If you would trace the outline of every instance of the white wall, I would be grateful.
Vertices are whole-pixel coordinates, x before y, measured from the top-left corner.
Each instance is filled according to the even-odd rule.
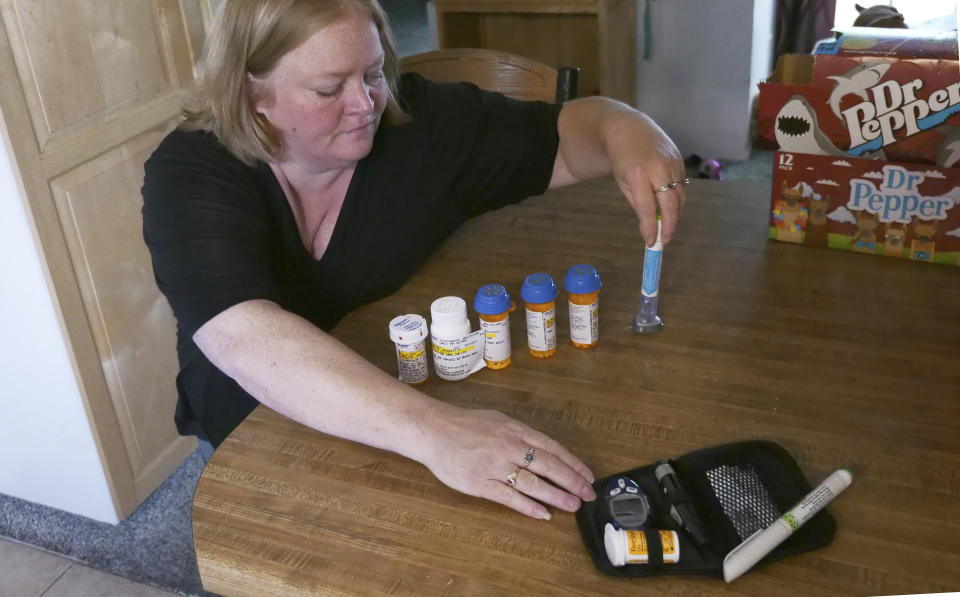
[[[32,221],[28,220],[5,145],[0,138],[0,244],[3,254],[0,264],[0,395],[0,492],[9,495],[109,523],[119,522],[83,405],[79,388],[52,300],[48,283],[35,240]]]
[[[684,156],[695,153],[704,158],[742,160],[749,157],[751,145],[750,133],[751,103],[757,92],[756,84],[770,73],[772,55],[774,0],[638,0],[638,108],[649,114],[673,139]],[[644,57],[644,12],[651,9],[650,35],[652,52],[648,59]]]

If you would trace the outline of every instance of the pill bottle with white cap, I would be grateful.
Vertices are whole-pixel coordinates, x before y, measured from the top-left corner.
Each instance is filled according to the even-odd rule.
[[[426,382],[429,375],[428,371],[425,345],[428,335],[428,324],[424,317],[414,314],[398,315],[389,322],[389,332],[391,340],[395,343],[400,381],[413,385],[420,385]]]
[[[526,321],[529,353],[535,358],[548,358],[557,353],[557,341],[555,300],[558,293],[557,286],[551,276],[545,273],[535,273],[530,275],[524,280],[521,290],[521,296],[525,303]]]
[[[608,522],[604,529],[604,538],[605,550],[610,563],[614,566],[619,567],[629,564],[647,564],[649,560],[649,551],[646,536],[643,530],[628,530],[618,529]],[[678,562],[680,557],[678,536],[676,532],[671,530],[657,530],[662,546],[663,562],[669,564]]]
[[[509,367],[512,361],[509,314],[515,307],[505,287],[500,284],[488,284],[481,287],[475,296],[474,307],[479,315],[479,324],[485,335],[484,352],[484,359],[488,368],[495,370]]]
[[[431,305],[431,318],[430,333],[432,341],[435,371],[441,379],[454,381],[462,379],[485,366],[483,358],[484,340],[483,330],[471,332],[466,303],[462,298],[454,296],[438,298]]]
[[[599,293],[602,283],[599,274],[594,266],[583,264],[571,266],[566,275],[564,281],[564,286],[568,293],[570,340],[574,347],[584,349],[590,349],[598,344],[599,316]]]

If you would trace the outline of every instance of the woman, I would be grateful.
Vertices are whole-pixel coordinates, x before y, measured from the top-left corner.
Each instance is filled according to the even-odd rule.
[[[430,398],[382,372],[326,333],[349,310],[395,291],[435,245],[467,218],[555,187],[613,172],[639,217],[644,240],[655,241],[657,207],[662,211],[664,240],[669,240],[683,203],[683,162],[671,141],[646,117],[623,105],[596,97],[559,106],[509,100],[465,84],[439,86],[413,75],[398,76],[397,59],[384,14],[375,0],[227,0],[211,33],[199,95],[182,126],[167,137],[147,163],[144,185],[144,234],[153,258],[156,279],[178,319],[178,429],[218,444],[259,402],[313,429],[391,451],[419,461],[451,488],[502,503],[534,518],[550,519],[546,504],[570,512],[594,497],[591,470],[554,440],[498,412],[461,409]]]

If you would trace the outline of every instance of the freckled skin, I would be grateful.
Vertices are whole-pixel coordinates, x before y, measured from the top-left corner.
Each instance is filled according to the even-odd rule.
[[[353,10],[343,18],[321,29],[281,59],[270,74],[254,82],[260,91],[255,102],[256,109],[267,118],[280,137],[282,150],[277,160],[281,164],[291,164],[303,170],[316,172],[351,168],[371,151],[374,136],[386,104],[387,88],[382,72],[383,52],[376,26],[367,14]]]

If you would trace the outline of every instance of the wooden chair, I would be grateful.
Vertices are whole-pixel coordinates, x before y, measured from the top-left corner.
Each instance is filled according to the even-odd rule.
[[[400,60],[401,72],[415,72],[435,82],[470,82],[483,89],[498,92],[515,99],[560,102],[575,98],[578,92],[579,68],[563,67],[558,70],[535,60],[518,55],[487,49],[460,48],[432,51],[405,57]]]

